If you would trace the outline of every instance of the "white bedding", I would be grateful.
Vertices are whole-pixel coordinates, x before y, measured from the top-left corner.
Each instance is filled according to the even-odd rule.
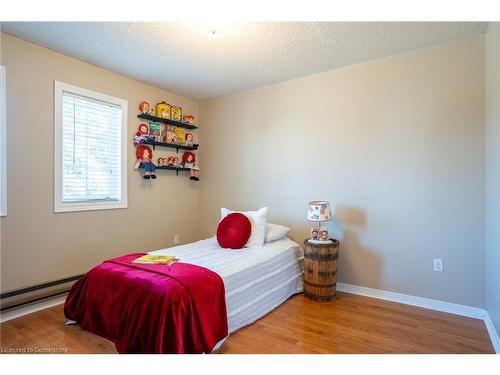
[[[148,252],[152,254],[175,255],[180,261],[201,266],[211,270],[220,275],[224,282],[225,286],[229,331],[230,333],[255,321],[278,306],[291,296],[302,291],[303,257],[303,250],[293,241],[286,237],[280,240],[265,244],[260,248],[246,248],[239,250],[222,249],[218,244],[215,237],[181,246]]]

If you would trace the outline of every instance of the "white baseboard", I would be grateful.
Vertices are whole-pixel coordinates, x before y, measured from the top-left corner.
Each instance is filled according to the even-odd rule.
[[[486,314],[484,309],[436,300],[387,291],[375,289],[342,283],[337,283],[337,290],[379,299],[406,304],[449,313],[474,318],[479,319],[483,319]]]
[[[494,348],[497,354],[500,354],[500,340],[492,321],[487,311],[483,309],[475,307],[415,296],[364,287],[337,282],[337,290],[344,292],[400,303],[453,314],[479,319],[484,321],[492,342]]]
[[[4,312],[0,313],[0,322],[4,322],[18,317],[36,312],[45,309],[52,307],[56,305],[64,303],[67,293],[59,296],[50,298],[37,302],[8,310]]]
[[[500,354],[500,338],[498,333],[488,312],[484,318],[484,321],[489,334],[493,345],[495,350],[497,354]]]

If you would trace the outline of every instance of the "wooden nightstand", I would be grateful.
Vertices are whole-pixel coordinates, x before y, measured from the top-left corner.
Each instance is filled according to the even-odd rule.
[[[328,301],[336,297],[336,282],[337,264],[339,249],[339,243],[336,239],[331,239],[332,242],[323,244],[310,243],[307,238],[304,242],[304,295],[314,300],[323,301]]]

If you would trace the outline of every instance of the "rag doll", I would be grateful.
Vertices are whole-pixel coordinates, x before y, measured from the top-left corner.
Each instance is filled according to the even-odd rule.
[[[148,125],[144,124],[140,124],[138,130],[135,135],[134,140],[134,144],[136,145],[144,143],[148,138],[148,134],[149,130]]]
[[[183,116],[183,122],[186,123],[190,124],[194,124],[194,116],[189,114]]]
[[[156,167],[152,161],[153,153],[150,147],[143,145],[137,146],[136,153],[137,160],[134,169],[136,170],[142,166],[145,171],[144,179],[156,179],[155,171]]]
[[[200,169],[196,166],[195,161],[196,163],[196,158],[195,154],[189,151],[188,151],[183,154],[182,158],[181,167],[190,169],[190,180],[199,181],[198,174]]]
[[[148,102],[144,101],[139,104],[139,110],[140,110],[142,114],[148,114],[149,112],[150,106]]]

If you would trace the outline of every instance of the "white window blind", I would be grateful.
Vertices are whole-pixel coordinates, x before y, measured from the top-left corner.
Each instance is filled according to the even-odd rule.
[[[121,203],[126,202],[126,183],[124,167],[124,117],[126,117],[126,106],[120,100],[104,100],[102,95],[90,92],[62,84],[59,84],[59,99],[60,103],[60,125],[58,139],[60,143],[57,163],[60,175],[56,180],[60,190],[56,197],[56,211],[71,211],[81,209],[121,208],[126,207]]]
[[[120,137],[121,131],[121,109],[113,105],[64,92],[63,96],[62,137],[62,166],[63,178],[62,201],[67,202],[101,200],[112,200],[119,201],[121,197],[120,175],[121,153]]]

